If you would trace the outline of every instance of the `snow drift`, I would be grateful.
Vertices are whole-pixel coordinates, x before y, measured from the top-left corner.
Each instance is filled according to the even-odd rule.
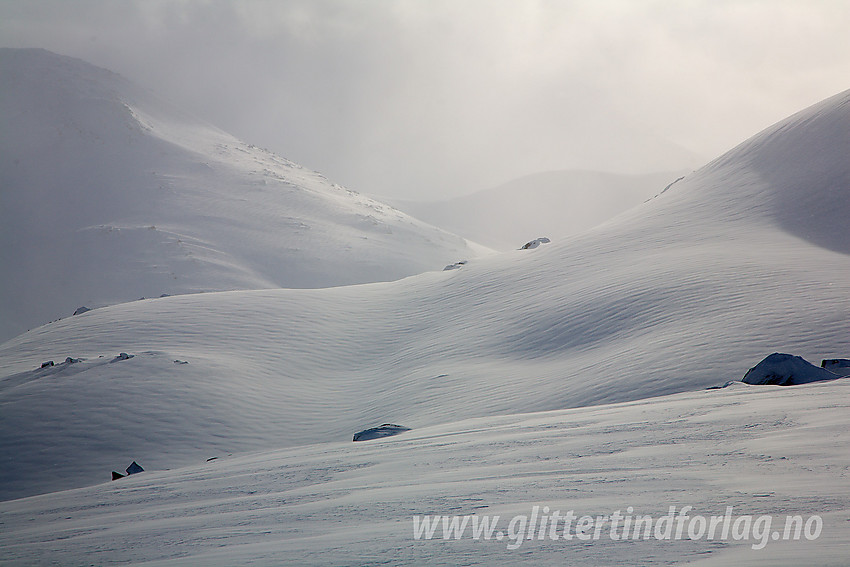
[[[0,53],[0,189],[0,266],[0,341],[54,319],[71,315],[80,306],[95,307],[147,297],[204,291],[285,287],[318,287],[391,280],[439,268],[458,258],[477,255],[463,239],[413,219],[402,212],[336,185],[318,174],[260,148],[245,143],[173,107],[114,73],[42,50],[2,49]]]
[[[112,463],[138,459],[150,471],[205,460],[209,456],[329,440],[348,441],[364,424],[390,422],[418,428],[469,417],[517,413],[623,401],[702,388],[739,377],[763,352],[790,351],[811,359],[848,353],[850,235],[826,221],[848,205],[849,90],[814,106],[770,128],[669,188],[662,195],[570,241],[469,262],[463,269],[429,273],[395,282],[325,289],[246,291],[178,296],[101,308],[36,329],[0,346],[0,366],[7,377],[32,371],[45,359],[84,358],[82,373],[0,381],[1,496],[9,497],[99,482]],[[95,362],[123,351],[136,356],[112,365]],[[61,460],[70,472],[59,479],[49,469]],[[793,168],[794,176],[772,176],[770,167]]]

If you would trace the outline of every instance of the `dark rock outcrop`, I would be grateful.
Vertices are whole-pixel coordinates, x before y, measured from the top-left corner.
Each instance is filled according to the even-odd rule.
[[[380,426],[364,430],[354,434],[353,441],[363,441],[397,435],[411,429],[400,425],[386,423]]]

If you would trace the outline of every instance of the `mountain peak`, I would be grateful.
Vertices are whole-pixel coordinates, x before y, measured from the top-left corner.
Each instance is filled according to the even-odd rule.
[[[0,260],[5,270],[0,282],[0,340],[70,313],[80,305],[99,306],[166,294],[282,287],[320,287],[393,280],[430,270],[439,270],[448,263],[477,255],[464,239],[421,222],[389,206],[346,189],[271,152],[246,143],[173,107],[148,91],[114,73],[75,59],[39,49],[3,49],[0,53],[0,100],[4,101],[0,122],[0,186],[3,190],[0,212]]]

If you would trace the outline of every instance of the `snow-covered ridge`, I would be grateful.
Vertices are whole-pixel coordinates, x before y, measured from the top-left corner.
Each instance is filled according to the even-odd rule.
[[[0,185],[3,194],[0,209],[0,259],[4,268],[0,281],[0,340],[73,312],[79,306],[95,307],[146,297],[204,291],[285,287],[320,287],[389,280],[437,269],[460,258],[475,257],[480,250],[463,239],[419,221],[391,207],[344,188],[277,155],[244,142],[181,111],[112,72],[42,50],[4,49],[0,51]]]
[[[850,90],[835,95],[764,130],[671,187],[668,193],[683,197],[671,211],[681,215],[698,216],[713,223],[764,223],[819,246],[850,255],[850,232],[842,229],[850,213],[850,133]]]

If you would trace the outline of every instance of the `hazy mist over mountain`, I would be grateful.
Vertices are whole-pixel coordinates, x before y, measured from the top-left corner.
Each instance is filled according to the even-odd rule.
[[[388,2],[312,1],[308,0],[219,2],[173,1],[34,0],[0,2],[0,46],[41,47],[117,71],[241,139],[269,149],[360,192],[404,199],[439,200],[494,187],[525,175],[546,171],[578,169],[633,175],[694,168],[769,124],[844,89],[850,72],[850,5],[842,1],[636,2],[615,0],[558,2],[493,0],[403,0]]]

